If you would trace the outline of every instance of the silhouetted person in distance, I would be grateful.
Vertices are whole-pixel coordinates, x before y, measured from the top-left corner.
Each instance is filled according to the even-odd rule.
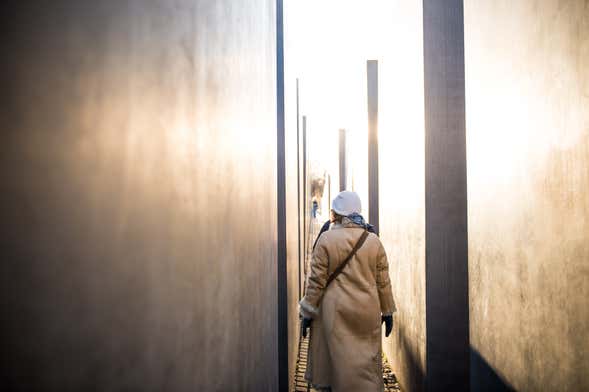
[[[361,392],[383,391],[384,387],[382,369],[381,324],[386,323],[386,337],[392,332],[393,314],[396,310],[388,272],[388,262],[384,248],[377,235],[370,231],[362,216],[360,198],[355,192],[343,191],[332,201],[332,219],[324,227],[315,244],[306,283],[305,296],[300,302],[301,332],[305,337],[311,328],[308,362],[305,377],[317,390],[339,392]]]

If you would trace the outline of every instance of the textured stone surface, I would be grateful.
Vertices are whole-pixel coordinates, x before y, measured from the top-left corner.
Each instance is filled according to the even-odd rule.
[[[464,64],[463,0],[423,0],[424,57],[425,169],[426,282],[426,391],[469,391],[469,334],[467,208]]]
[[[585,0],[510,1],[465,1],[465,39],[468,178],[470,309],[470,333],[473,355],[472,390],[484,390],[490,382],[523,391],[555,390],[562,391],[589,391],[589,185],[589,2]]]
[[[2,23],[1,176],[2,180],[1,299],[3,316],[1,389],[104,390],[182,391],[277,390],[276,217],[276,74],[274,1],[92,1],[4,1]]]

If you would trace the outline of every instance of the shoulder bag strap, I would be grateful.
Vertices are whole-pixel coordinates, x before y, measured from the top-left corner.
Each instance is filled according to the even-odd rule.
[[[364,230],[360,238],[348,256],[344,260],[334,271],[329,277],[324,287],[327,288],[332,281],[336,279],[339,274],[341,273],[348,263],[364,243],[368,235],[368,231]]]

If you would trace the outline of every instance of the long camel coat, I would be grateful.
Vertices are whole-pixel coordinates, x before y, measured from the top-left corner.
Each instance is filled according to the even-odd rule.
[[[305,296],[300,303],[301,316],[312,318],[308,363],[305,377],[316,389],[331,387],[334,392],[357,392],[384,391],[381,353],[381,315],[388,315],[396,311],[389,278],[387,257],[379,238],[374,234],[370,233],[362,246],[336,279],[325,289],[326,280],[351,251],[363,232],[363,228],[344,218],[341,224],[334,224],[332,228],[321,235],[318,240],[312,258],[306,284]]]

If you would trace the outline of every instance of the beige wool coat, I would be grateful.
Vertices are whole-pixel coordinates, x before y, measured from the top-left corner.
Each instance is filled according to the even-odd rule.
[[[300,302],[301,316],[312,318],[308,363],[305,377],[316,388],[331,387],[333,392],[359,392],[384,391],[381,353],[381,315],[391,314],[396,311],[388,271],[388,263],[385,251],[379,237],[370,232],[362,246],[336,279],[325,289],[326,280],[351,251],[363,232],[363,228],[344,218],[341,224],[334,224],[331,229],[323,233],[318,239],[310,265],[310,269],[307,277],[304,297]]]

